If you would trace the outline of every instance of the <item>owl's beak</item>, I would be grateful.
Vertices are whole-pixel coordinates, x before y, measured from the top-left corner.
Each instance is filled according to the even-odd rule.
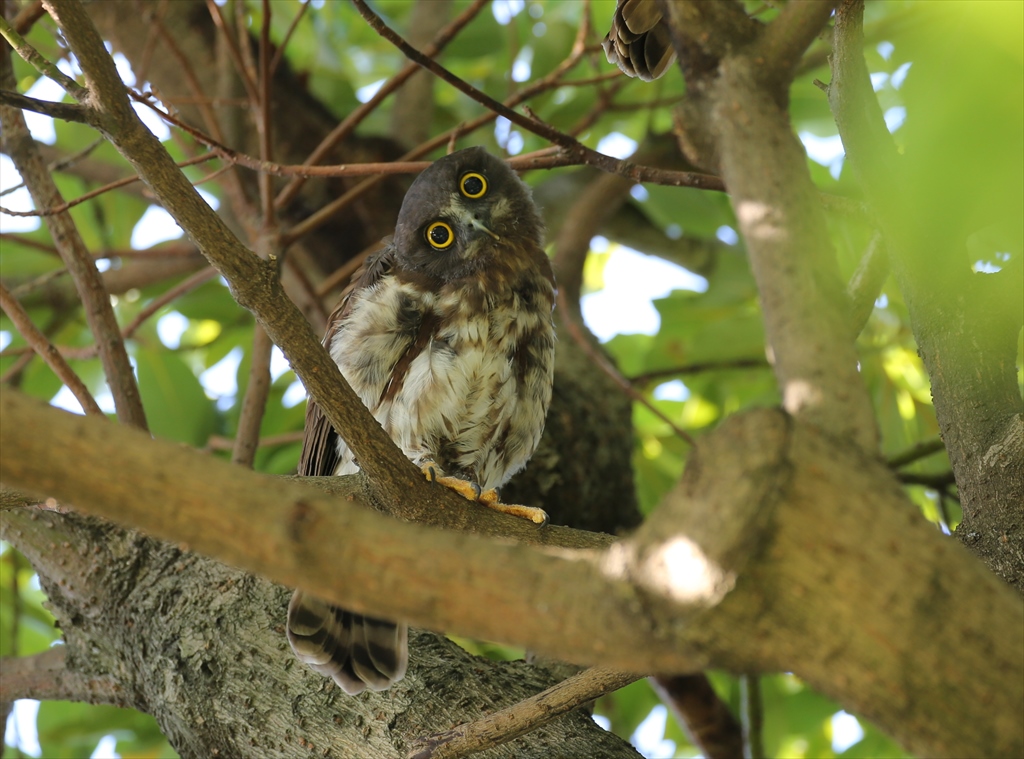
[[[501,240],[500,236],[495,233],[475,217],[470,217],[469,223],[474,228],[492,237],[496,242]]]

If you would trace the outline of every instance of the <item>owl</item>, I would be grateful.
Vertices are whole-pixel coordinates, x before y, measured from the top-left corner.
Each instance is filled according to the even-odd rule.
[[[552,315],[555,296],[553,272],[543,249],[543,225],[528,188],[504,162],[478,147],[453,153],[435,162],[412,183],[401,208],[394,234],[357,275],[329,320],[324,344],[349,384],[396,444],[428,477],[488,506],[544,524],[547,516],[540,509],[499,503],[497,490],[525,465],[538,445],[552,393],[555,339]],[[338,684],[348,694],[384,690],[404,676],[408,660],[407,625],[345,611],[296,590],[288,608],[287,636],[297,657]],[[315,476],[357,473],[359,461],[310,399],[298,474]]]
[[[625,74],[647,81],[653,81],[665,73],[676,57],[667,23],[663,20],[661,8],[657,0],[618,0],[614,14],[611,29],[602,43],[608,62],[617,65]]]

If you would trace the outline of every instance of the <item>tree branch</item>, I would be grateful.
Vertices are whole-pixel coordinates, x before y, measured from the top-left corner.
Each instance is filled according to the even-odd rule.
[[[74,395],[86,413],[105,418],[104,414],[84,383],[67,363],[57,349],[43,333],[33,324],[29,315],[1,282],[0,284],[0,306],[35,352],[40,355],[61,381]]]
[[[137,385],[110,301],[93,258],[87,249],[69,213],[45,217],[47,227],[72,278],[83,305],[86,319],[98,346],[102,365],[115,402],[118,419],[123,423],[146,429],[146,419]],[[0,120],[3,124],[3,146],[21,175],[37,209],[47,208],[63,203],[63,199],[36,148],[21,111],[9,106],[0,106]],[[9,53],[0,50],[0,87],[13,90],[14,80]]]
[[[888,258],[883,239],[880,233],[874,232],[856,270],[849,281],[846,292],[851,306],[850,320],[851,324],[851,333],[855,338],[862,332],[870,317],[889,272]]]
[[[788,88],[805,51],[817,37],[828,20],[838,0],[806,0],[802,2],[786,3],[781,9],[777,18],[769,24],[755,44],[755,55],[763,56],[762,73],[779,88]]]
[[[558,717],[582,705],[634,682],[642,676],[595,667],[572,676],[537,695],[471,723],[465,724],[451,730],[422,739],[414,743],[409,752],[409,759],[458,759],[504,743],[525,734]]]
[[[1020,327],[1019,291],[1020,273],[1005,272],[1008,290],[1001,292],[985,276],[973,275],[963,242],[982,222],[969,209],[976,193],[970,188],[986,163],[1005,159],[983,153],[984,137],[972,139],[973,153],[959,159],[971,167],[957,180],[945,173],[940,184],[920,157],[900,155],[887,128],[863,56],[863,2],[844,0],[836,14],[832,80],[827,93],[850,165],[876,214],[896,280],[906,302],[914,337],[930,380],[936,415],[964,507],[964,522],[956,534],[984,558],[994,570],[1024,594],[1024,575],[1018,558],[1024,554],[1024,531],[1005,531],[1005,525],[1019,522],[1020,504],[1024,499],[1024,459],[987,458],[1007,430],[1018,424],[1024,411],[1014,364]],[[970,63],[998,73],[1002,59],[970,58]],[[1019,191],[1020,169],[1006,177],[1006,193]],[[921,133],[919,139],[937,139],[935,134]],[[1017,211],[1005,210],[1003,220]]]
[[[88,99],[88,91],[65,74],[54,64],[38,53],[8,22],[4,17],[0,15],[0,33],[7,41],[11,48],[17,52],[21,58],[30,64],[42,74],[58,84],[73,97],[80,102]],[[6,83],[3,89],[8,89]],[[13,93],[13,86],[9,89]]]
[[[655,691],[676,715],[687,731],[691,740],[708,759],[735,759],[744,755],[743,729],[727,706],[716,694],[705,674],[693,675],[656,676],[649,679]]]
[[[439,64],[413,48],[400,36],[392,30],[361,0],[352,0],[360,13],[377,33],[397,47],[406,56],[498,115],[506,118],[513,123],[558,145],[577,161],[629,179],[635,182],[655,181],[647,178],[649,174],[664,173],[607,156],[588,148],[571,136],[537,119],[522,115],[508,106],[492,98],[453,74]],[[717,178],[705,176],[698,184],[705,189],[719,189]],[[690,181],[703,176],[687,172]],[[680,185],[686,180],[679,178]]]
[[[847,308],[836,308],[846,300],[818,193],[807,169],[805,151],[791,129],[788,113],[775,94],[761,86],[759,61],[745,53],[724,57],[717,66],[692,75],[687,85],[701,94],[682,117],[701,132],[696,141],[713,145],[747,248],[761,300],[767,340],[774,354],[774,368],[786,410],[842,439],[851,439],[868,451],[876,450],[878,435],[870,399],[859,375]],[[670,22],[682,30],[689,2],[669,2]]]
[[[121,706],[129,706],[129,699],[123,688],[111,677],[89,677],[66,668],[64,646],[56,646],[33,656],[0,658],[0,702],[19,699],[62,700]]]
[[[55,119],[77,123],[92,124],[94,111],[90,108],[82,105],[41,100],[6,90],[0,90],[0,104],[45,115]]]
[[[294,586],[350,609],[475,637],[524,645],[554,657],[629,671],[690,672],[714,666],[744,671],[791,670],[850,709],[874,721],[922,755],[1014,754],[1024,750],[1018,719],[1024,705],[1024,654],[1014,637],[1024,623],[1024,604],[1008,587],[922,519],[883,464],[771,410],[734,416],[700,441],[682,482],[632,538],[608,545],[608,537],[552,526],[541,530],[444,493],[443,506],[425,517],[477,530],[477,535],[439,531],[390,519],[360,507],[359,478],[322,478],[346,498],[327,498],[299,483],[271,479],[129,429],[62,412],[11,391],[0,395],[0,478],[6,485],[44,493]],[[408,496],[391,509],[413,519],[423,512],[424,500]],[[59,444],[65,456],[48,456]]]
[[[259,443],[260,428],[271,384],[270,363],[273,345],[265,331],[260,325],[255,325],[249,376],[245,392],[232,454],[232,462],[252,469]]]

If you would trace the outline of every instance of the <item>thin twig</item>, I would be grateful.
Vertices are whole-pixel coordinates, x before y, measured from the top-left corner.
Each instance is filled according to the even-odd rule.
[[[928,474],[904,472],[897,472],[896,476],[904,485],[918,485],[937,490],[944,490],[956,484],[955,474],[951,471],[935,474]]]
[[[742,708],[741,708],[744,736],[744,759],[763,759],[765,755],[763,737],[764,710],[759,676],[745,673],[740,679]]]
[[[278,67],[283,58],[284,52],[295,30],[310,6],[310,0],[300,0],[300,7],[289,26],[280,44],[276,49],[271,63],[269,72],[272,77],[275,74]]]
[[[381,249],[382,245],[380,241],[373,243],[347,261],[319,284],[316,288],[317,296],[322,297],[334,289],[348,282],[352,276],[371,254]]]
[[[72,200],[66,201],[54,207],[30,211],[15,211],[0,207],[0,212],[13,216],[26,217],[40,217],[51,216],[63,213],[73,207],[111,191],[141,181],[139,176],[130,176],[106,184]],[[185,167],[200,164],[220,157],[215,153],[208,153],[200,156],[177,163],[178,167]],[[195,183],[197,185],[211,180],[211,175]],[[214,172],[218,175],[223,169]]]
[[[260,159],[265,162],[270,162],[273,157],[272,134],[273,124],[271,116],[272,86],[272,78],[270,74],[270,40],[271,8],[269,0],[263,0],[261,29],[259,40],[259,99],[253,102],[253,109],[259,108],[255,118],[259,137]],[[272,176],[265,173],[259,173],[258,178],[263,233],[267,234],[276,226]]]
[[[85,413],[100,416],[105,415],[83,382],[65,360],[57,349],[49,340],[32,322],[28,314],[21,305],[0,282],[0,306],[14,324],[20,333],[37,354],[41,356],[54,373],[69,389],[81,405]]]
[[[135,316],[131,322],[124,327],[121,335],[126,339],[131,338],[141,325],[160,309],[182,296],[196,289],[203,284],[215,278],[219,274],[214,267],[206,267],[187,278],[152,301]]]
[[[409,759],[454,759],[467,756],[502,744],[521,736],[586,703],[623,687],[643,677],[602,667],[592,667],[572,676],[539,694],[473,722],[465,724],[443,733],[417,740],[409,754]]]
[[[888,256],[881,233],[876,231],[869,242],[867,248],[847,286],[847,293],[850,303],[851,334],[855,337],[861,333],[866,325],[889,272]]]
[[[5,90],[0,90],[0,104],[2,104],[37,113],[62,121],[94,125],[95,119],[95,113],[90,107],[77,104],[42,100]]]
[[[936,437],[931,439],[923,441],[917,443],[907,450],[888,459],[886,463],[890,468],[897,469],[941,451],[945,449],[945,445],[940,437]]]
[[[769,363],[763,358],[738,358],[726,360],[701,362],[660,369],[642,373],[629,378],[629,381],[635,385],[644,386],[652,382],[669,378],[712,371],[735,370],[755,368],[760,369],[770,368]]]
[[[93,258],[86,247],[70,214],[66,212],[45,219],[52,238],[72,278],[83,305],[86,319],[98,347],[103,368],[115,403],[118,419],[123,423],[147,429],[146,419],[139,391],[110,300]],[[21,111],[7,106],[0,106],[4,126],[3,135],[4,149],[14,162],[38,209],[63,204],[63,199],[46,166],[28,129]],[[0,87],[13,87],[13,73],[8,66]]]
[[[67,156],[59,160],[52,161],[47,164],[48,169],[51,173],[72,167],[78,162],[84,159],[105,141],[101,136],[81,150]],[[0,197],[24,187],[24,182],[12,186],[0,192]]]
[[[326,136],[305,161],[303,166],[311,166],[318,163],[332,148],[344,139],[393,92],[412,76],[420,67],[414,63],[409,63],[383,85],[367,102],[360,105]],[[475,0],[468,8],[439,32],[433,42],[425,49],[424,54],[430,57],[436,56],[479,12],[490,0]],[[305,177],[310,175],[301,174],[280,191],[274,205],[279,209],[284,207],[293,200],[305,182]]]
[[[364,0],[352,0],[359,12],[376,32],[394,45],[406,56],[498,115],[505,117],[514,124],[559,146],[582,163],[593,166],[603,171],[620,175],[637,182],[649,182],[674,185],[680,184],[708,189],[722,189],[721,179],[686,172],[687,178],[667,176],[684,172],[669,172],[640,166],[610,157],[588,148],[571,136],[539,120],[522,115],[508,106],[492,98],[455,75],[408,44],[405,40],[386,25],[366,4]]]
[[[151,23],[147,25],[147,33],[146,38],[140,58],[141,62],[135,72],[136,76],[138,82],[144,82],[148,80],[149,69],[159,36],[158,27]],[[160,0],[155,11],[151,15],[161,18],[165,17],[169,0]]]
[[[241,80],[249,98],[248,102],[253,103],[259,102],[256,84],[250,75],[249,71],[242,60],[237,41],[233,35],[220,7],[214,0],[207,0],[207,7],[211,17],[218,29],[227,47],[228,53]]]
[[[245,392],[232,454],[232,462],[252,469],[259,442],[260,426],[263,418],[271,383],[270,366],[273,344],[260,324],[256,324],[254,330],[253,344],[248,382]]]
[[[292,444],[302,442],[304,435],[304,431],[296,431],[276,435],[260,437],[258,441],[258,447],[261,448]],[[235,446],[235,440],[221,436],[210,436],[202,450],[209,452],[220,451],[232,451]]]

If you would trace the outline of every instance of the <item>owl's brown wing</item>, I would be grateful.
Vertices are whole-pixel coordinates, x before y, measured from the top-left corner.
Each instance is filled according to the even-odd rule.
[[[338,435],[317,404],[310,398],[307,403],[304,438],[297,473],[303,476],[330,476],[334,474],[341,457],[338,444]],[[394,250],[387,240],[383,249],[369,257],[362,267],[354,273],[350,285],[343,291],[338,305],[329,318],[323,344],[329,347],[337,330],[349,313],[352,294],[358,290],[375,285],[394,265]]]

